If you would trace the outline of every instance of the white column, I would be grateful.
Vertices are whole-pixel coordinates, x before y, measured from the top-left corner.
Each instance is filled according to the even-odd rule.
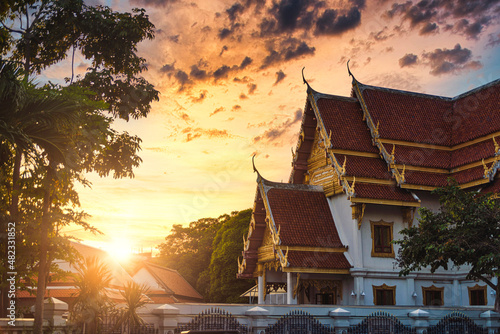
[[[354,222],[352,226],[353,239],[354,243],[353,248],[349,247],[350,252],[353,256],[354,267],[357,268],[363,268],[363,261],[362,254],[363,250],[362,241],[362,236],[361,229],[358,229],[358,219],[354,219],[353,222]]]
[[[294,288],[293,279],[293,275],[291,272],[287,272],[287,304],[297,304],[297,302],[296,298],[293,298],[293,292]]]
[[[415,283],[414,278],[408,278],[406,279],[407,285],[406,300],[408,301],[407,305],[416,305],[416,297],[413,297],[413,293],[416,292],[415,289]]]
[[[364,278],[360,276],[356,276],[355,278],[354,276],[354,292],[356,293],[354,305],[364,305],[364,297],[360,295],[363,291],[364,293]]]
[[[460,284],[458,280],[456,279],[454,280],[453,281],[453,297],[451,302],[453,303],[453,306],[460,306],[461,304],[461,297]]]
[[[264,280],[263,275],[259,275],[261,276],[258,276],[258,304],[264,304],[264,291],[265,287],[264,284]]]

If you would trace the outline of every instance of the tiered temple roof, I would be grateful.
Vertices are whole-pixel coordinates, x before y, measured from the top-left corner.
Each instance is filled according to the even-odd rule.
[[[315,267],[343,273],[351,267],[343,252],[347,249],[340,241],[326,197],[346,194],[352,206],[370,204],[390,205],[411,208],[420,207],[419,191],[428,191],[447,185],[449,178],[454,178],[461,187],[491,192],[500,191],[500,180],[497,175],[500,162],[500,79],[453,98],[443,97],[365,85],[352,77],[352,97],[343,97],[320,93],[311,88],[307,81],[307,96],[298,143],[293,156],[291,176],[288,184],[272,183],[259,176],[252,221],[239,271],[239,277],[251,277],[258,265],[270,260],[274,251],[284,271],[298,271]],[[301,250],[319,245],[326,255],[317,261]],[[266,227],[271,234],[266,237]]]

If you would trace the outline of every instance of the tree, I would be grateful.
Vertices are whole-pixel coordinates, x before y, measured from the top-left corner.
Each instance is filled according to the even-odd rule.
[[[138,315],[137,311],[142,307],[147,304],[149,300],[146,294],[150,291],[146,284],[138,284],[133,281],[128,281],[130,282],[125,283],[123,291],[119,291],[124,298],[126,303],[125,307],[122,311],[120,319],[118,322],[116,327],[118,328],[122,326],[122,324],[126,324],[129,332],[133,332],[134,328],[145,324],[144,320]]]
[[[236,278],[238,258],[241,254],[243,247],[243,236],[247,235],[252,213],[251,209],[238,212],[233,212],[230,219],[226,221],[219,229],[213,241],[213,251],[211,257],[209,268],[203,273],[198,281],[197,286],[201,287],[204,283],[206,294],[210,302],[235,303],[249,302],[239,297],[239,296],[255,284],[253,280],[244,280]]]
[[[223,215],[218,218],[203,218],[191,223],[186,228],[179,224],[173,225],[170,233],[165,239],[166,241],[158,246],[159,252],[157,260],[160,265],[177,270],[190,284],[203,294],[203,292],[198,289],[197,282],[202,272],[208,268],[213,249],[213,241],[217,232],[224,222],[229,219],[229,215]]]
[[[10,0],[0,4],[0,55],[9,57],[10,61],[21,65],[24,84],[47,68],[71,56],[71,76],[67,78],[65,87],[51,84],[35,88],[27,93],[28,97],[38,93],[70,100],[71,105],[65,114],[72,117],[51,123],[48,118],[41,121],[28,120],[36,128],[51,124],[56,131],[54,141],[48,142],[46,136],[30,137],[24,128],[8,117],[10,109],[1,111],[11,132],[18,137],[9,137],[7,132],[0,132],[3,176],[2,184],[9,190],[9,195],[2,198],[9,212],[3,218],[20,224],[24,218],[20,213],[28,206],[35,217],[39,239],[31,248],[37,255],[38,284],[35,319],[35,333],[41,333],[45,285],[54,250],[61,226],[80,219],[83,214],[72,211],[71,206],[78,206],[78,196],[73,187],[74,182],[87,182],[82,176],[84,172],[94,171],[106,177],[112,170],[116,178],[133,176],[132,169],[140,163],[140,159],[136,154],[139,149],[140,139],[127,133],[118,133],[112,129],[112,117],[126,119],[144,117],[150,112],[150,103],[158,99],[158,92],[139,74],[146,69],[145,59],[137,55],[137,45],[141,40],[154,38],[154,28],[143,9],[134,9],[132,13],[120,13],[103,6],[87,6],[80,0]],[[85,75],[75,78],[72,71],[74,56],[77,51],[91,63]],[[25,147],[19,142],[14,138],[26,138],[29,145]],[[16,106],[18,101],[14,95],[8,104]],[[33,110],[45,115],[45,110],[38,107]],[[28,191],[38,189],[34,195]]]
[[[88,333],[92,334],[97,332],[99,316],[109,307],[110,301],[106,293],[106,289],[109,285],[112,279],[111,271],[96,257],[89,257],[81,261],[77,269],[78,273],[75,278],[75,285],[78,291],[73,307],[71,315],[72,322],[82,324],[84,329],[84,333]]]
[[[182,225],[174,225],[165,242],[158,247],[160,251],[157,261],[162,265],[177,270],[197,291],[201,293],[207,302],[246,302],[238,296],[253,285],[252,281],[236,279],[237,267],[237,259],[243,248],[243,235],[247,234],[251,216],[251,209],[239,212],[235,211],[230,214],[222,215],[218,218],[204,218],[190,223],[188,227],[182,227]]]
[[[441,267],[448,270],[449,264],[458,267],[466,265],[471,267],[467,276],[468,279],[479,279],[496,291],[496,296],[494,310],[500,313],[500,284],[495,282],[491,279],[500,276],[500,203],[496,196],[461,190],[453,180],[447,187],[437,189],[433,192],[440,196],[441,208],[439,212],[433,212],[426,208],[420,208],[420,217],[418,226],[413,226],[402,231],[403,239],[394,242],[401,246],[397,260],[401,268],[400,275],[406,275],[413,271],[428,267],[434,272]]]

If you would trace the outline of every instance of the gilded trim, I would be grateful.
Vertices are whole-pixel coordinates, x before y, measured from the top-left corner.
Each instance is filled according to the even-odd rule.
[[[371,231],[372,245],[371,256],[374,257],[386,257],[393,258],[395,257],[394,248],[392,242],[394,239],[393,228],[394,222],[386,222],[382,220],[378,221],[370,221]],[[376,247],[375,242],[375,227],[378,226],[389,227],[390,235],[390,240],[389,242],[391,251],[386,253],[384,252],[376,252],[375,247]]]
[[[389,286],[384,283],[383,285],[378,286],[372,285],[373,293],[373,301],[374,305],[379,305],[377,299],[377,290],[388,290],[393,292],[393,304],[391,305],[396,305],[396,286]]]
[[[319,247],[297,246],[284,246],[280,245],[275,247],[277,248],[275,249],[282,249],[286,250],[287,249],[290,251],[296,251],[315,252],[336,253],[343,253],[347,251],[349,249],[346,247]]]
[[[363,198],[354,197],[350,199],[352,203],[358,203],[375,204],[388,205],[401,206],[416,207],[420,207],[420,201],[418,202],[411,202],[392,200],[379,199]]]
[[[469,305],[473,306],[472,301],[472,291],[483,291],[484,295],[484,299],[485,303],[484,305],[488,305],[487,294],[487,285],[481,286],[478,284],[474,285],[476,286],[471,287],[467,287],[468,289],[469,301]],[[473,305],[477,305],[479,304],[475,304]]]
[[[443,305],[444,303],[444,287],[437,287],[433,285],[429,287],[422,287],[423,305],[426,306],[431,306],[433,305],[429,304],[431,302],[427,300],[426,293],[424,292],[429,291],[436,291],[441,293],[441,300],[440,298],[441,304],[439,305]]]
[[[287,268],[283,268],[283,272],[307,273],[318,273],[337,274],[348,274],[350,273],[349,269],[330,269],[316,268],[296,267],[285,267]]]
[[[493,139],[493,140],[500,135],[500,131],[494,133],[471,140],[467,142],[452,146],[448,146],[436,145],[421,143],[404,141],[400,140],[384,139],[380,139],[381,142],[387,144],[393,144],[397,145],[424,148],[441,150],[446,151],[453,151],[470,146],[485,141]]]

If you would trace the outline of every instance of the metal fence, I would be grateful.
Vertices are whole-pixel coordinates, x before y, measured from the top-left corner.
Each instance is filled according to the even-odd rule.
[[[244,325],[240,324],[231,314],[223,310],[217,308],[215,309],[211,308],[204,311],[191,320],[188,324],[178,326],[175,330],[175,334],[178,334],[184,331],[194,331],[192,330],[201,331],[223,331],[236,331],[241,334],[248,334],[248,328]]]
[[[266,334],[327,334],[334,333],[333,329],[330,328],[330,326],[322,324],[311,315],[306,312],[298,310],[294,310],[282,317],[275,325],[269,326],[266,330]]]

